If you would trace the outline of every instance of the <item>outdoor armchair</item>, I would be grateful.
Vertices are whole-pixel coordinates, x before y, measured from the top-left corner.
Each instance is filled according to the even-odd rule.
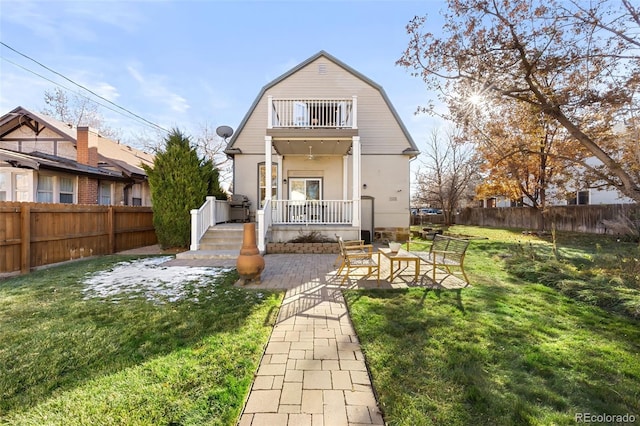
[[[341,286],[348,279],[353,276],[364,277],[369,277],[376,273],[377,283],[379,286],[380,274],[380,253],[372,251],[374,246],[365,244],[363,241],[357,244],[353,241],[347,241],[353,244],[348,244],[339,236],[336,235],[340,249],[341,264],[336,275],[343,275]]]
[[[454,276],[463,281],[467,287],[470,283],[468,278],[464,269],[464,260],[467,248],[469,244],[469,240],[457,238],[436,234],[430,249],[428,253],[424,252],[412,252],[420,258],[421,264],[426,264],[422,278],[423,283],[427,280],[432,281],[433,285],[441,286],[442,282],[449,276]],[[439,283],[436,279],[436,274],[445,276]]]

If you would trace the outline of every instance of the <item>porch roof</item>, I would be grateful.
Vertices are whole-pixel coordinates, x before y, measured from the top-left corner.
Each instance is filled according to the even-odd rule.
[[[325,156],[329,155],[342,156],[346,155],[351,149],[351,140],[302,140],[293,138],[285,140],[273,140],[272,145],[279,155],[294,155],[305,156],[314,155]]]

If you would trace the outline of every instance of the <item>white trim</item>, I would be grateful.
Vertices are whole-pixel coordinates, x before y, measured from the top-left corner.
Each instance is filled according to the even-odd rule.
[[[277,154],[276,159],[277,163],[276,184],[277,188],[276,195],[277,199],[282,199],[283,197],[283,179],[282,172],[283,164],[282,156]]]
[[[353,172],[352,183],[352,198],[354,201],[352,206],[353,210],[352,223],[353,227],[360,227],[360,206],[359,201],[361,196],[360,185],[361,178],[360,174],[361,158],[360,136],[352,136],[352,153],[353,167],[352,174]]]
[[[357,104],[357,96],[353,95],[352,114],[352,129],[358,129],[357,120],[357,109],[358,111]]]
[[[265,136],[265,189],[265,202],[272,199],[272,162],[272,136]]]
[[[348,156],[346,155],[344,156],[343,157],[343,171],[342,176],[343,190],[342,199],[347,200],[348,198]]]

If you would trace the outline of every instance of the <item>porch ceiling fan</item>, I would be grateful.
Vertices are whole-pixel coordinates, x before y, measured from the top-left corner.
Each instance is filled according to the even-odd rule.
[[[309,153],[306,157],[306,160],[311,160],[309,161],[315,160],[315,156],[312,152],[312,147],[311,145],[307,148],[309,148]]]

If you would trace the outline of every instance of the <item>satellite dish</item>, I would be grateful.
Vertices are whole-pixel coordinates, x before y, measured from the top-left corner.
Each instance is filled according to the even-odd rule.
[[[229,137],[233,135],[234,132],[233,129],[229,126],[224,125],[222,126],[217,127],[216,131],[217,135],[225,139],[225,140]]]

